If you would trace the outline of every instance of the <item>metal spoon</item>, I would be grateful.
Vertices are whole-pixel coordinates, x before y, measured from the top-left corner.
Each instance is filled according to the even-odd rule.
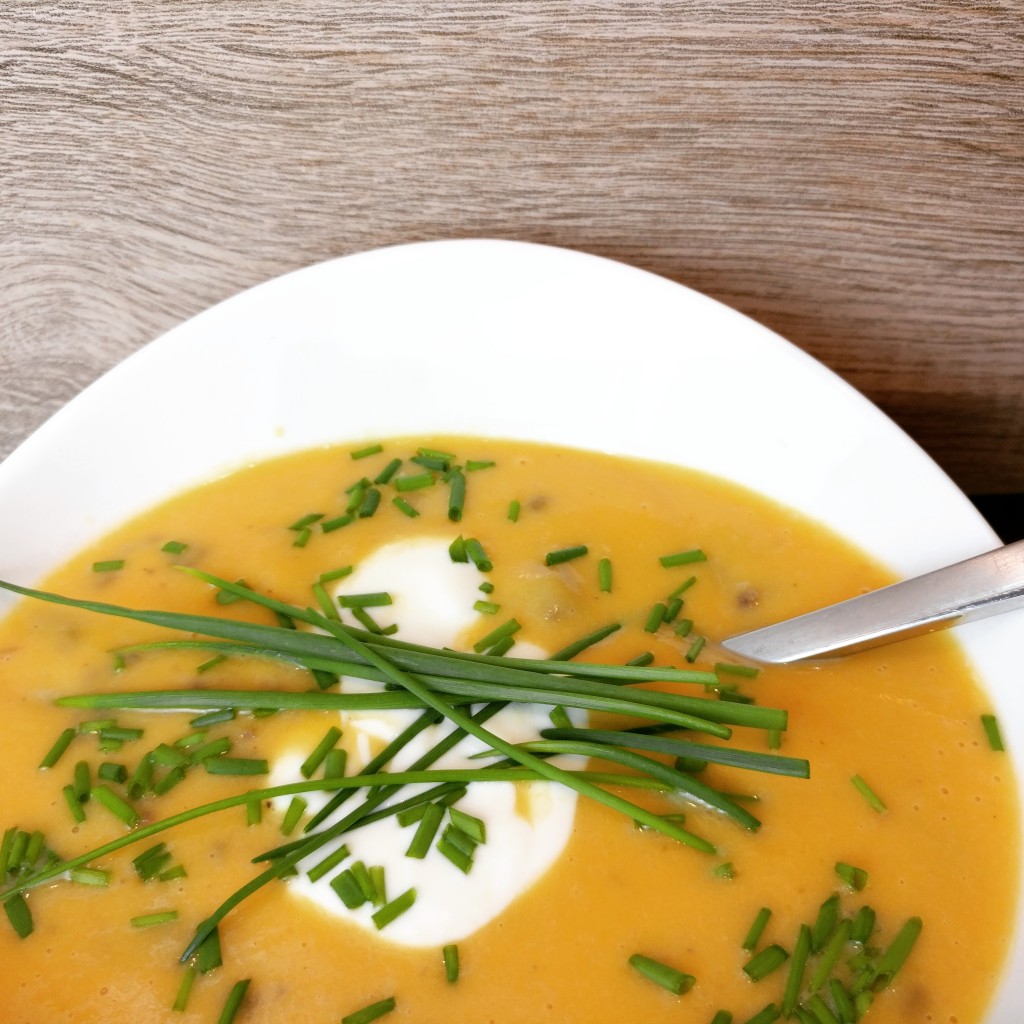
[[[729,638],[721,646],[736,654],[757,662],[783,664],[829,655],[845,654],[992,615],[1024,607],[1024,541],[1018,541],[959,563],[775,624]]]

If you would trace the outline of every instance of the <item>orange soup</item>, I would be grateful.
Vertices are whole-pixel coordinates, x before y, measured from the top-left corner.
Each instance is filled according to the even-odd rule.
[[[991,748],[980,720],[989,708],[950,636],[937,634],[828,663],[759,669],[723,655],[721,639],[888,582],[880,568],[816,525],[730,484],[670,467],[514,442],[444,438],[312,451],[252,467],[182,495],[110,535],[51,576],[43,589],[77,599],[263,624],[304,638],[318,633],[238,593],[252,592],[380,639],[389,658],[390,594],[344,591],[346,580],[395,541],[431,543],[478,574],[455,645],[509,660],[526,651],[586,664],[651,666],[655,678],[616,692],[686,694],[722,711],[784,709],[786,729],[730,723],[714,735],[605,708],[573,708],[571,694],[542,708],[539,732],[508,742],[641,810],[644,821],[581,794],[556,857],[495,914],[452,940],[453,921],[481,899],[472,888],[474,851],[503,867],[488,806],[488,781],[473,782],[465,804],[456,780],[435,801],[409,802],[423,787],[396,789],[380,806],[410,802],[401,819],[387,819],[405,848],[421,833],[421,852],[451,893],[435,924],[410,942],[388,937],[408,907],[370,853],[337,857],[320,872],[340,906],[347,897],[386,914],[375,928],[303,896],[298,882],[338,844],[255,890],[220,920],[204,961],[179,961],[199,927],[226,899],[276,861],[252,861],[327,826],[367,798],[360,790],[312,830],[316,792],[244,802],[159,832],[146,829],[197,806],[279,784],[352,777],[389,744],[367,725],[373,714],[339,711],[328,703],[270,714],[259,695],[303,692],[326,698],[383,688],[316,666],[215,646],[197,625],[187,631],[26,599],[0,625],[0,714],[5,725],[3,892],[9,895],[56,858],[46,882],[8,897],[0,930],[0,1019],[6,1024],[225,1021],[253,1024],[363,1021],[509,1024],[625,1021],[762,1024],[777,1020],[966,1023],[982,1020],[1008,944],[1020,859],[1016,787],[1006,755]],[[166,712],[117,706],[117,695],[190,690],[197,701]],[[532,782],[515,775],[515,814],[527,821],[558,781]],[[783,775],[720,762],[721,750],[774,756]],[[499,696],[461,698],[445,689],[442,698],[469,715]],[[142,839],[63,870],[64,862],[139,834]],[[571,743],[603,742],[627,758],[604,760]],[[439,605],[442,585],[420,582],[416,601]],[[292,751],[311,756],[305,773],[279,767]],[[404,683],[384,671],[386,692],[405,700]],[[113,693],[110,706],[58,699]],[[218,587],[180,567],[195,569],[240,588]],[[649,788],[627,782],[654,764]],[[706,805],[713,792],[741,817]],[[671,679],[673,670],[700,672],[693,682]],[[248,692],[234,708],[219,691]],[[505,760],[469,760],[468,772]]]

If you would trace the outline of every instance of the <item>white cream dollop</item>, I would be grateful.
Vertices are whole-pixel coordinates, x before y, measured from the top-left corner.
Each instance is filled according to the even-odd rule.
[[[386,940],[409,946],[436,946],[464,939],[499,915],[509,904],[533,885],[558,860],[571,834],[575,810],[575,793],[546,782],[472,784],[457,807],[485,821],[488,840],[476,848],[471,871],[466,875],[432,846],[424,860],[405,856],[417,826],[400,827],[393,816],[352,832],[299,865],[300,874],[289,881],[289,892],[376,934],[371,917],[376,908],[368,904],[350,911],[330,886],[330,879],[354,861],[384,868],[389,901],[412,887],[417,891],[415,905],[378,933]],[[387,591],[394,603],[372,611],[379,624],[398,623],[398,638],[435,647],[458,647],[461,637],[481,616],[473,607],[485,578],[471,563],[453,563],[445,540],[437,537],[394,542],[378,549],[337,586],[337,594]],[[390,711],[347,715],[341,724],[350,753],[348,774],[356,771],[416,718],[416,711]],[[551,722],[544,707],[515,706],[503,709],[486,723],[487,729],[514,743],[531,739]],[[422,731],[388,766],[391,771],[406,768],[452,730],[447,722]],[[432,767],[483,767],[489,762],[469,759],[487,746],[467,736]],[[308,752],[297,750],[279,758],[272,769],[272,785],[299,780],[299,766]],[[305,872],[343,842],[352,855],[326,877],[311,883]],[[544,652],[522,641],[515,646],[515,656],[540,657]],[[374,685],[346,678],[341,681],[343,692],[356,692]],[[322,807],[328,798],[315,793],[308,799],[311,813]],[[357,793],[337,813],[344,814],[361,800]],[[400,800],[415,791],[406,786]]]

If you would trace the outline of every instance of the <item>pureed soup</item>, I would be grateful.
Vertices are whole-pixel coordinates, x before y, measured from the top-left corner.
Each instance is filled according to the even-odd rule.
[[[727,720],[766,708],[772,724],[726,726],[728,738],[628,714],[573,708],[571,694],[541,707],[499,712],[492,697],[443,697],[542,760],[643,809],[644,822],[550,781],[474,782],[464,795],[458,779],[377,793],[406,810],[337,837],[238,904],[184,965],[178,962],[204,920],[275,860],[251,861],[322,831],[368,801],[361,789],[315,823],[332,790],[246,801],[114,850],[8,900],[0,934],[0,1018],[7,1024],[188,1021],[313,1022],[737,1021],[976,1022],[982,1018],[1007,947],[1020,867],[1015,784],[1006,754],[994,750],[981,723],[989,708],[949,636],[935,635],[829,663],[758,669],[722,655],[719,639],[888,582],[877,567],[816,525],[729,484],[676,468],[519,443],[445,438],[313,451],[253,467],[180,496],[109,536],[46,580],[45,590],[91,601],[255,622],[308,638],[309,625],[242,597],[248,591],[372,632],[435,635],[430,646],[653,668],[662,681],[684,669],[696,680],[617,685],[616,693],[670,692],[704,700]],[[423,711],[272,710],[278,693],[348,694],[383,688],[323,666],[241,654],[201,634],[25,599],[0,626],[0,714],[4,723],[4,893],[57,857],[67,861],[199,805],[274,785],[408,769],[451,730],[434,722],[388,760]],[[166,712],[55,701],[67,696],[193,690]],[[453,774],[509,764],[505,757],[461,757]],[[750,767],[715,763],[734,749],[754,752]],[[584,759],[598,741],[614,760]],[[390,696],[404,698],[402,677],[384,684]],[[240,587],[216,587],[183,565]],[[651,788],[622,784],[641,773]]]

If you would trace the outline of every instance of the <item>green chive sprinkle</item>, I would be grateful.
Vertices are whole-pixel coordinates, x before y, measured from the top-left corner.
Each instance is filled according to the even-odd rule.
[[[387,464],[378,474],[372,482],[377,485],[383,485],[390,482],[402,464],[401,458],[392,458]]]
[[[162,552],[178,555],[184,552],[188,548],[188,544],[176,540],[172,540],[165,543],[161,548]]]
[[[455,471],[449,481],[448,517],[451,522],[458,522],[462,518],[466,494],[466,482],[465,477],[461,472]]]
[[[480,572],[490,572],[493,568],[493,564],[479,540],[472,538],[465,539],[465,550],[468,557]]]
[[[193,985],[198,972],[194,966],[189,966],[185,970],[174,1002],[171,1009],[176,1012],[184,1012],[187,1006]]]
[[[472,867],[473,859],[472,853],[462,849],[452,842],[452,838],[447,831],[437,843],[436,849],[457,868],[465,874],[469,873]]]
[[[190,720],[189,725],[194,728],[199,729],[206,728],[210,726],[234,720],[237,714],[234,709],[228,708],[207,712]]]
[[[307,801],[303,798],[299,796],[293,796],[290,802],[282,821],[281,828],[282,835],[288,836],[292,834],[299,823],[308,805]]]
[[[369,592],[356,594],[344,594],[338,596],[338,602],[342,608],[363,608],[391,606],[394,600],[388,592]]]
[[[270,767],[265,759],[247,758],[234,758],[218,756],[204,758],[203,766],[210,775],[236,775],[240,776],[267,775]]]
[[[861,868],[842,862],[837,862],[835,866],[835,872],[847,887],[855,891],[862,891],[868,882],[868,872]]]
[[[497,463],[493,460],[466,460],[466,470],[469,472],[473,472],[488,468],[494,467]]]
[[[478,654],[492,647],[500,641],[510,636],[521,629],[521,624],[514,618],[507,621],[487,634],[473,645],[473,650]]]
[[[321,532],[326,534],[335,531],[352,523],[356,517],[351,512],[347,512],[331,519],[322,521],[320,525]]]
[[[666,568],[706,561],[708,556],[700,549],[691,549],[672,554],[661,556],[659,559],[660,564]]]
[[[783,1015],[788,1018],[793,1014],[803,983],[803,978],[811,945],[811,930],[806,924],[801,924],[790,963],[781,1008]]]
[[[300,767],[300,771],[304,778],[310,779],[326,758],[328,753],[336,744],[342,735],[342,731],[336,726],[332,726],[327,731],[324,736]]]
[[[681,995],[690,989],[696,981],[695,977],[651,958],[640,954],[633,954],[629,959],[629,964],[644,977],[676,995]]]
[[[684,657],[688,663],[693,663],[699,655],[706,642],[705,637],[701,636],[694,639],[691,644]]]
[[[599,588],[601,592],[610,593],[612,588],[612,566],[609,558],[604,557],[599,560],[597,568]]]
[[[666,605],[666,609],[663,618],[664,624],[671,624],[675,622],[679,615],[683,607],[683,601],[679,597],[668,601]]]
[[[994,714],[981,714],[981,723],[990,747],[994,751],[1004,751],[1005,747],[1002,739],[998,721]]]
[[[342,1018],[342,1024],[369,1024],[394,1010],[397,1005],[394,996],[389,998],[379,1001]]]
[[[839,895],[834,894],[824,901],[820,906],[818,915],[811,931],[811,952],[817,953],[824,949],[834,932],[839,919],[840,905]]]
[[[518,521],[521,509],[521,504],[519,500],[512,500],[509,504],[507,512],[507,519],[514,523]]]
[[[739,676],[745,678],[756,678],[759,674],[759,669],[752,666],[731,663],[719,662],[714,665],[714,670],[718,675],[725,674]]]
[[[750,959],[743,967],[744,972],[753,982],[759,982],[776,970],[788,959],[789,953],[778,944],[773,944],[766,947]]]
[[[383,444],[375,443],[349,453],[352,460],[359,460],[383,452]]]
[[[560,705],[555,705],[549,713],[549,718],[555,728],[562,729],[572,728],[572,722],[565,708]]]
[[[868,784],[859,774],[855,774],[851,779],[852,784],[874,810],[879,813],[885,812],[887,808],[885,804]]]
[[[329,750],[324,761],[324,778],[332,779],[344,777],[347,763],[347,751],[343,748]]]
[[[911,917],[903,926],[886,951],[877,963],[871,987],[874,992],[882,991],[891,982],[907,959],[922,930],[922,920],[918,917]]]
[[[65,728],[40,763],[39,768],[43,770],[53,769],[59,761],[68,748],[76,734],[75,728]]]
[[[687,637],[691,632],[693,624],[692,620],[683,618],[677,622],[674,628],[674,632],[681,637]]]
[[[428,487],[433,486],[435,482],[435,478],[431,472],[425,471],[426,472],[393,478],[392,483],[396,490],[403,493],[421,489]]]
[[[758,944],[772,912],[770,908],[766,907],[762,907],[758,912],[742,944],[742,948],[747,951],[752,951]]]
[[[360,861],[356,861],[351,865],[350,870],[358,885],[365,900],[369,901],[373,901],[377,895],[369,871],[364,862]]]
[[[112,560],[95,561],[92,566],[93,571],[99,573],[119,570],[123,568],[125,564],[125,559],[110,559]]]
[[[481,614],[494,615],[501,609],[501,605],[493,602],[482,600],[474,601],[473,609]]]
[[[658,602],[653,605],[648,615],[643,628],[647,633],[655,633],[664,621],[667,609],[664,603]]]
[[[289,525],[288,529],[297,532],[303,531],[324,518],[324,513],[315,512],[304,515]]]
[[[482,844],[486,842],[486,825],[483,820],[460,810],[456,807],[450,806],[448,811],[451,822],[456,828],[467,835],[477,844]]]
[[[357,513],[359,518],[369,518],[373,516],[377,510],[381,497],[381,493],[377,488],[371,487],[366,492],[359,506]]]
[[[875,911],[869,906],[862,906],[857,912],[853,919],[850,936],[851,941],[866,944],[874,931],[876,916]]]
[[[549,567],[561,564],[581,557],[587,555],[589,548],[585,545],[575,545],[550,551],[545,555],[544,564]]]
[[[731,862],[724,862],[714,868],[714,873],[716,877],[730,880],[734,878],[736,874],[735,867]]]
[[[248,827],[252,827],[261,823],[262,819],[262,801],[258,799],[254,799],[246,802],[246,822]]]
[[[85,867],[72,868],[69,872],[69,879],[73,882],[77,884],[99,887],[105,887],[109,885],[110,881],[110,872],[101,869]]]
[[[645,651],[625,663],[629,666],[644,667],[651,664],[654,660],[654,654],[650,651]]]
[[[454,984],[458,979],[460,969],[459,952],[457,944],[448,944],[443,947],[442,954],[446,978],[450,984]]]
[[[405,499],[398,494],[392,498],[393,505],[409,518],[414,518],[419,516],[420,512]]]
[[[140,822],[140,815],[125,801],[106,785],[99,785],[92,790],[92,797],[128,827],[133,828]]]
[[[810,978],[809,987],[812,992],[817,992],[825,984],[849,939],[852,922],[850,918],[843,918],[838,923],[820,957]]]
[[[781,1012],[774,1003],[770,1003],[748,1020],[745,1024],[770,1024],[779,1019]]]
[[[548,657],[552,661],[568,661],[586,649],[598,643],[621,628],[621,623],[611,623],[592,632],[567,645]]]
[[[724,1010],[719,1010],[711,1020],[711,1024],[732,1024],[733,1020],[733,1016],[731,1012]]]
[[[379,907],[387,904],[385,868],[381,865],[373,865],[368,868],[371,882],[375,892],[373,900],[374,905]]]
[[[371,918],[376,928],[381,930],[412,907],[416,899],[416,888],[410,888],[393,900],[387,903],[374,913]]]
[[[69,810],[76,823],[81,824],[86,820],[86,813],[75,791],[74,786],[69,784],[64,786],[62,792]]]
[[[309,880],[314,883],[329,873],[351,855],[347,845],[342,844],[327,857],[311,868],[307,873]]]
[[[175,910],[167,910],[138,916],[130,919],[131,926],[137,928],[145,928],[157,926],[172,922],[178,919],[178,912]]]
[[[416,859],[422,859],[426,857],[444,815],[444,807],[439,804],[427,804],[405,856]]]
[[[218,1024],[232,1024],[238,1011],[241,1006],[251,979],[245,979],[237,982],[232,987],[218,1020]]]
[[[671,601],[678,599],[683,593],[697,582],[697,576],[690,576],[676,587],[668,596],[668,600]]]
[[[326,584],[348,576],[353,572],[353,565],[345,565],[319,574],[318,581],[322,584]]]

